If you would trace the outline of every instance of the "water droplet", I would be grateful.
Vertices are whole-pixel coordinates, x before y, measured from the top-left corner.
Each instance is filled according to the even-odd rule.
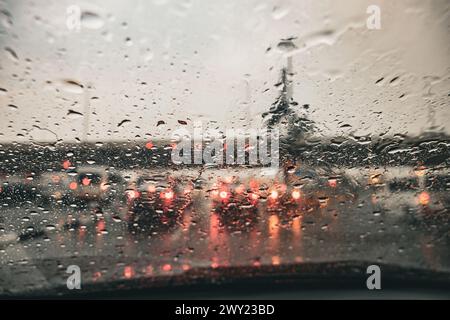
[[[279,20],[283,18],[289,14],[289,8],[285,7],[275,7],[272,13],[272,18],[275,20]]]
[[[126,47],[127,46],[132,46],[133,44],[133,43],[130,37],[127,37],[125,40]]]
[[[277,48],[281,51],[286,53],[294,50],[297,48],[295,44],[293,43],[292,39],[286,39],[281,41],[280,41],[277,46]]]
[[[8,47],[5,47],[5,51],[7,54],[8,58],[15,62],[17,62],[19,59],[17,53],[12,49]]]
[[[11,15],[8,11],[4,10],[2,10],[0,11],[1,15],[1,21],[2,25],[6,28],[11,28],[13,24],[12,16]]]
[[[103,27],[104,23],[103,19],[97,14],[93,12],[85,11],[81,13],[81,23],[82,27],[90,29],[99,29]]]
[[[393,78],[392,78],[389,83],[391,86],[394,86],[398,84],[399,80],[399,78],[401,77],[397,76]]]
[[[62,84],[62,89],[67,92],[72,93],[80,94],[83,93],[83,89],[84,89],[83,85],[77,81],[68,79],[66,79],[62,81],[61,86]]]
[[[382,77],[378,79],[375,83],[375,84],[379,86],[383,84],[384,78],[385,77]]]
[[[125,119],[123,120],[117,124],[117,127],[120,127],[125,124],[131,122],[131,120],[127,119]]]
[[[83,113],[69,109],[67,114],[68,118],[73,119],[77,119],[83,117]]]

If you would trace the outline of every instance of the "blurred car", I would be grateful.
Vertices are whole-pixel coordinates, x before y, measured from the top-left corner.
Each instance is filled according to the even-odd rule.
[[[282,185],[284,178],[278,168],[264,167],[256,167],[226,173],[222,172],[219,176],[215,177],[215,182],[210,189],[209,193],[214,211],[219,212],[232,211],[238,209],[248,212],[256,211],[259,204],[267,200],[269,186],[276,184]]]
[[[327,206],[329,201],[344,202],[348,201],[352,202],[355,200],[357,192],[357,184],[345,174],[339,173],[327,168],[316,167],[314,168],[302,165],[298,165],[285,171],[285,185],[278,184],[271,187],[269,193],[269,202],[273,205],[280,204],[283,206],[293,206],[305,209],[315,208]]]
[[[47,202],[50,201],[61,201],[67,193],[69,189],[69,185],[72,179],[69,174],[69,173],[65,171],[59,172],[45,172],[40,175],[37,179],[36,184],[40,194],[43,200]]]
[[[450,204],[448,197],[448,192],[450,189],[450,181],[448,172],[445,168],[437,169],[428,169],[422,166],[416,167],[406,167],[398,166],[396,167],[386,167],[383,176],[383,184],[376,189],[373,195],[377,198],[376,202],[383,203],[384,209],[382,211],[387,212],[386,208],[389,208],[390,215],[407,219],[432,221],[439,219],[446,221],[448,220],[448,211]]]
[[[252,230],[257,226],[259,219],[258,210],[256,206],[250,205],[242,205],[238,203],[230,203],[226,208],[216,212],[216,213],[221,224],[231,232],[246,232]]]
[[[3,203],[14,204],[29,201],[35,201],[38,197],[38,193],[35,187],[32,183],[32,179],[27,175],[20,175],[14,176],[2,175],[0,178],[0,199]]]
[[[448,214],[450,207],[450,201],[448,196],[450,189],[450,177],[447,169],[443,170],[436,170],[428,172],[424,177],[424,189],[417,192],[415,201],[419,208],[419,212],[422,213],[422,218],[426,219],[437,220],[447,223],[450,221],[450,215]]]
[[[425,187],[425,177],[427,173],[427,169],[421,166],[415,168],[408,166],[395,166],[397,167],[387,166],[382,169],[372,170],[369,174],[367,185],[369,188],[378,192],[391,192],[413,190],[419,189]]]
[[[14,204],[17,203],[29,201],[33,201],[37,198],[37,194],[36,190],[33,186],[21,183],[9,182],[3,182],[0,186],[0,199],[1,201]]]
[[[233,176],[226,177],[219,177],[212,187],[209,191],[209,195],[211,199],[213,210],[217,212],[229,212],[242,210],[243,211],[250,212],[257,211],[257,206],[259,199],[258,189],[254,189],[240,181],[239,177]]]
[[[390,192],[409,191],[416,190],[420,188],[419,178],[413,176],[411,177],[395,178],[387,182],[386,184]]]
[[[191,199],[192,185],[190,181],[184,183],[180,178],[165,174],[149,174],[140,177],[137,179],[135,188],[127,189],[125,193],[127,197],[127,206],[126,219],[130,228],[137,227],[151,228],[160,225],[169,225],[175,222],[181,217],[182,213],[191,203]]]
[[[122,194],[125,187],[125,183],[122,177],[117,173],[111,171],[106,168],[97,166],[78,167],[74,172],[69,174],[72,178],[68,185],[69,192],[68,197],[72,200],[85,200],[89,201],[93,200],[100,201],[109,201],[117,194]]]
[[[427,190],[439,192],[449,192],[450,190],[450,175],[448,171],[446,170],[435,170],[428,172],[424,179],[425,179],[425,187]]]

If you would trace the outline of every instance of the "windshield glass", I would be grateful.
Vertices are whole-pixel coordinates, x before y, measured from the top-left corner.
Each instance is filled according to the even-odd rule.
[[[222,1],[172,0],[102,1],[53,0],[40,4],[30,0],[0,0],[0,279],[0,295],[69,294],[78,286],[67,279],[80,271],[82,289],[119,291],[125,287],[170,287],[188,283],[221,283],[234,279],[267,277],[284,273],[307,278],[320,273],[339,277],[342,263],[365,274],[369,265],[391,267],[391,277],[406,277],[402,270],[426,272],[430,281],[443,275],[448,283],[450,275],[450,110],[450,2],[445,0],[360,1],[302,1],[280,0]],[[327,271],[301,268],[331,263]]]

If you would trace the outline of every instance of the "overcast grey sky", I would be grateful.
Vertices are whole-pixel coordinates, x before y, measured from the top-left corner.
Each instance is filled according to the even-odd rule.
[[[280,69],[286,64],[285,52],[276,47],[282,38],[293,37],[298,50],[292,51],[294,68],[294,99],[301,105],[310,104],[308,116],[318,124],[318,136],[410,133],[417,134],[431,124],[450,134],[450,2],[445,0],[425,1],[416,0],[380,1],[343,0],[311,1],[280,0],[276,1],[164,0],[47,1],[2,0],[0,4],[0,110],[0,141],[74,141],[83,139],[87,103],[89,107],[88,141],[99,141],[168,138],[181,120],[187,121],[188,127],[195,121],[201,121],[213,128],[226,128],[261,125],[261,114],[268,109],[277,96]],[[366,26],[367,8],[371,3],[381,7],[381,30],[368,30]],[[84,13],[80,31],[68,29],[67,22],[72,16],[66,12],[71,5],[78,5]],[[68,80],[83,84],[82,89]]]

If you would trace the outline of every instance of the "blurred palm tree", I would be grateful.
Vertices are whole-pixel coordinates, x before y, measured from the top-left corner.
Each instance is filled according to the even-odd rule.
[[[292,57],[289,55],[288,60],[287,67],[283,68],[281,72],[281,80],[277,86],[281,86],[281,91],[279,96],[269,109],[269,111],[263,113],[262,116],[269,130],[275,127],[280,130],[280,144],[281,148],[287,151],[295,151],[296,148],[300,147],[306,143],[306,139],[314,132],[316,127],[314,121],[308,119],[306,115],[309,105],[305,104],[299,107],[299,104],[293,100],[292,80],[290,79],[293,75],[292,68]]]

